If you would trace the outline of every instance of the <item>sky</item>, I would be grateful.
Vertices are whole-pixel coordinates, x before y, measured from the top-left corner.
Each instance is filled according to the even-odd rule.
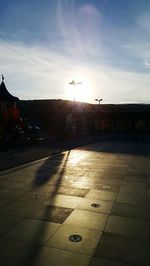
[[[4,81],[10,93],[22,99],[65,99],[95,103],[95,99],[103,99],[102,103],[150,103],[150,0],[36,0],[0,0],[0,74],[4,75],[5,79]],[[76,84],[69,84],[73,79]]]

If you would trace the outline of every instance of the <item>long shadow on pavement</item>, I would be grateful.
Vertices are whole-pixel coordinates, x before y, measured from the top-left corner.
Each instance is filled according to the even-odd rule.
[[[33,182],[33,186],[36,187],[40,187],[45,184],[49,181],[50,181],[52,175],[58,173],[58,170],[64,158],[65,154],[66,153],[62,153],[55,156],[51,157],[47,159],[37,171],[36,176]]]
[[[70,153],[70,151],[66,152],[68,153],[61,154],[57,156],[53,157],[53,160],[50,158],[46,160],[44,164],[40,167],[37,173],[36,177],[33,183],[34,187],[40,187],[45,184],[50,180],[51,176],[51,174],[57,174],[57,179],[55,180],[55,184],[53,184],[53,190],[50,191],[49,196],[50,203],[47,203],[46,208],[43,203],[43,214],[40,220],[45,221],[49,221],[51,214],[53,210],[53,203],[55,202],[55,198],[54,198],[57,193],[59,187],[61,183],[65,169]],[[34,253],[33,255],[33,251],[35,248],[37,239],[42,239],[42,236],[44,236],[46,232],[47,226],[46,222],[41,222],[32,240],[32,243],[29,244],[29,248],[25,258],[24,259],[24,264],[22,265],[29,265],[31,260],[36,256],[43,246],[44,245],[39,245],[39,249],[36,249],[35,255]]]

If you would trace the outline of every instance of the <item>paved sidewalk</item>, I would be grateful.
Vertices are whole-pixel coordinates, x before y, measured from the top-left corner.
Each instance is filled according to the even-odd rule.
[[[100,142],[76,149],[66,151],[46,158],[24,167],[0,176],[0,265],[5,266],[88,266],[150,266],[150,208],[149,204],[150,194],[150,144],[122,143]]]
[[[20,165],[47,157],[61,152],[67,150],[77,147],[82,147],[80,146],[86,145],[93,142],[98,139],[100,138],[98,137],[87,137],[83,138],[71,140],[59,142],[54,141],[47,139],[46,139],[41,143],[32,146],[22,147],[5,151],[0,151],[0,171],[6,170]]]

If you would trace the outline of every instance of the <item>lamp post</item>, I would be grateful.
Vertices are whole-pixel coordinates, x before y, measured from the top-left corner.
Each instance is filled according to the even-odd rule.
[[[74,86],[74,103],[75,101],[75,86],[83,83],[81,82],[75,82],[73,79],[69,84]]]
[[[75,109],[75,89],[76,85],[83,84],[80,82],[75,82],[73,79],[70,83],[69,81],[69,84],[74,86],[74,103],[72,113],[72,128],[75,135],[76,133],[76,124]]]
[[[99,105],[103,99],[96,99],[94,100],[99,102]]]

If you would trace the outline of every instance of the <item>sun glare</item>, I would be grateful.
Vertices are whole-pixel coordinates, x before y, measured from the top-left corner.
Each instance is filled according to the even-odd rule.
[[[83,102],[91,102],[92,93],[91,89],[92,89],[91,83],[89,79],[81,78],[83,77],[79,77],[77,78],[68,82],[68,86],[66,88],[66,98],[70,100],[73,100]]]

